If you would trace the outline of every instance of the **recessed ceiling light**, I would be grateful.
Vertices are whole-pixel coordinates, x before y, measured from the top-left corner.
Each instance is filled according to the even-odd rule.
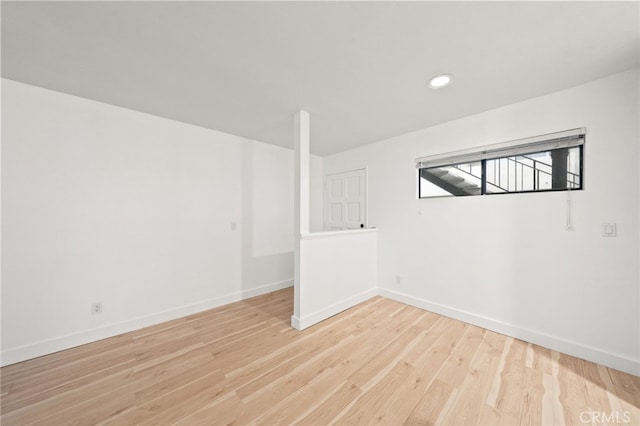
[[[448,85],[452,82],[453,78],[453,76],[448,74],[441,74],[443,75],[438,75],[429,80],[428,86],[433,89],[437,89],[442,88]]]

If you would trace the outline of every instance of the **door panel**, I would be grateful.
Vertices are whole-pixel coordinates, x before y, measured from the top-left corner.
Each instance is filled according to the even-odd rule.
[[[347,205],[347,219],[345,219],[349,222],[355,222],[362,223],[360,212],[360,203],[348,202]]]
[[[344,183],[342,179],[332,179],[331,182],[331,197],[335,199],[337,199],[342,198],[343,194],[343,185]]]
[[[347,181],[347,187],[348,197],[359,197],[361,192],[360,183],[360,176],[352,176],[347,178],[346,183]]]
[[[333,223],[338,223],[342,222],[342,204],[340,203],[333,203],[331,206],[330,222]]]

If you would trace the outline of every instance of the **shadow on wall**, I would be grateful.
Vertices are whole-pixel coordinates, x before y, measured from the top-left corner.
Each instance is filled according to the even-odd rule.
[[[242,296],[247,297],[256,295],[255,291],[260,289],[270,291],[293,285],[294,258],[293,221],[293,152],[283,148],[243,139],[242,152],[242,220],[236,231],[241,232],[242,268],[241,272]]]

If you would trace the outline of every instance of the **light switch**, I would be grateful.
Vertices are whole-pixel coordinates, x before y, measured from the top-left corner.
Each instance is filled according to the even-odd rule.
[[[602,235],[605,237],[616,237],[617,235],[617,228],[616,223],[603,223],[602,228]]]
[[[233,232],[234,231],[237,229],[237,225],[236,222],[231,222],[230,224],[230,228]]]

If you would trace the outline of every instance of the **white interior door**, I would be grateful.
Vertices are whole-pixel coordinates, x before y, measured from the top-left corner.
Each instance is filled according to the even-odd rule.
[[[366,219],[366,173],[365,169],[352,171],[325,176],[325,220],[324,227],[325,231],[331,231],[351,229],[359,229],[367,226]]]

